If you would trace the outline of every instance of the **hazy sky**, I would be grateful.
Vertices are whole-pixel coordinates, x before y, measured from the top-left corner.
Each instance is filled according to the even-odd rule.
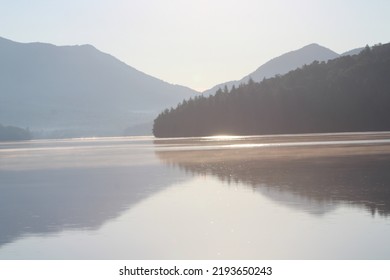
[[[103,51],[111,54],[141,71],[171,83],[185,85],[197,90],[204,90],[224,81],[239,79],[253,71],[271,58],[314,42],[340,53],[357,47],[390,42],[390,1],[386,0],[257,0],[55,0],[0,0],[0,36],[19,42],[45,42],[61,45],[91,44]]]

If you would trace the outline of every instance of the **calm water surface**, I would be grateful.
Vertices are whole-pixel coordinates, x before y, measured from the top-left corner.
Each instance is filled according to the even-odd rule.
[[[214,137],[158,140],[151,137],[98,138],[0,143],[0,259],[390,259],[390,133],[360,133],[233,137]]]

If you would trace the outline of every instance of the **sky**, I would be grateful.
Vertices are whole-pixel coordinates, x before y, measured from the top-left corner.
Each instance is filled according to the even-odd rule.
[[[311,43],[317,43],[339,53],[356,48],[390,41],[390,1],[385,0],[236,0],[45,0],[0,0],[0,36],[18,42],[43,42],[58,45],[75,45],[90,44],[102,51],[110,54],[141,71],[170,83],[184,85],[199,91],[205,90],[223,82],[240,79],[250,73],[269,60],[284,53],[297,49]]]

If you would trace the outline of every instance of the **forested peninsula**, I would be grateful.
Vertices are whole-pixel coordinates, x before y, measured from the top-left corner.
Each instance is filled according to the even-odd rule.
[[[208,97],[200,96],[183,101],[175,108],[167,109],[158,115],[154,121],[153,132],[156,137],[183,137],[221,135],[252,135],[339,132],[378,131],[390,130],[390,44],[383,44],[365,48],[360,54],[352,56],[345,56],[324,62],[315,61],[311,64],[303,66],[282,76],[276,76],[257,83],[249,80],[248,84],[243,84],[238,87],[219,89],[216,94]]]
[[[32,139],[32,135],[28,129],[23,129],[18,127],[12,126],[4,126],[0,124],[0,141],[11,141],[28,140]]]

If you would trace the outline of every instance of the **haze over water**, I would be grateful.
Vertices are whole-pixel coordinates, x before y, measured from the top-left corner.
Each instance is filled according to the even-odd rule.
[[[390,132],[378,133],[360,133],[233,137],[216,137],[173,139],[157,139],[150,137],[96,138],[61,140],[41,140],[0,144],[0,259],[389,259],[390,214]]]

